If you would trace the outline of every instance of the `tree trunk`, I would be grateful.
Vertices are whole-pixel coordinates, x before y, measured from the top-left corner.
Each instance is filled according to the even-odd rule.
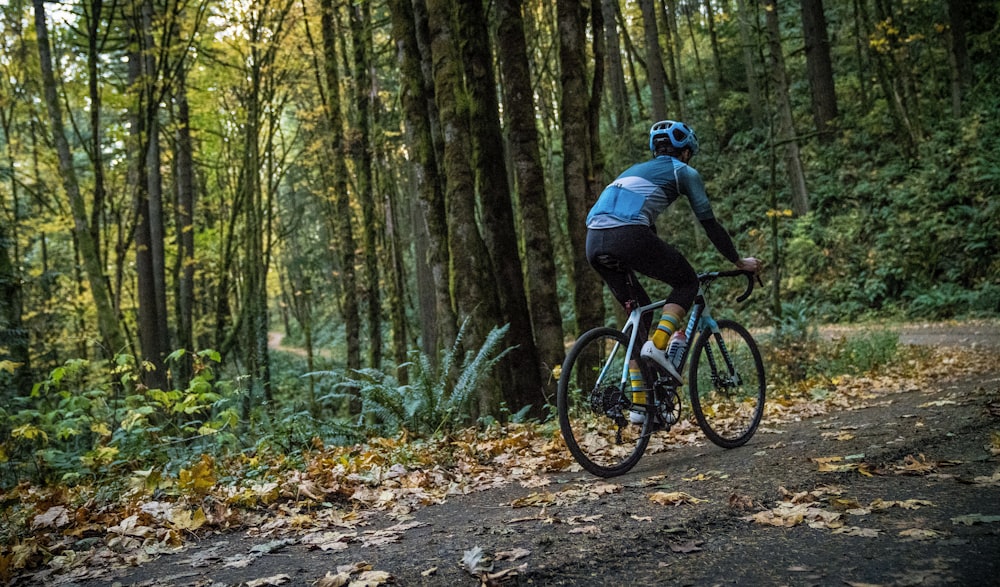
[[[594,326],[602,325],[604,320],[603,285],[597,274],[587,262],[585,252],[586,230],[586,216],[596,195],[590,193],[593,171],[589,117],[590,98],[587,80],[584,15],[579,3],[572,0],[557,0],[557,14],[559,39],[560,83],[562,90],[560,108],[563,151],[563,186],[567,209],[567,222],[573,260],[574,305],[576,312],[576,330],[580,332]]]
[[[754,49],[756,45],[752,34],[751,15],[746,4],[746,0],[737,0],[740,41],[742,48],[742,54],[748,92],[748,98],[753,126],[758,129],[764,127],[764,121],[763,102],[757,80],[757,74],[755,70]]]
[[[606,185],[604,174],[604,159],[600,137],[601,117],[601,108],[604,92],[606,49],[604,38],[599,32],[604,29],[603,14],[596,4],[601,0],[593,0],[590,7],[591,21],[591,30],[599,33],[590,35],[592,50],[592,75],[589,106],[587,111],[589,116],[589,131],[591,154],[591,170],[588,183],[591,199],[595,200]]]
[[[682,120],[686,119],[686,99],[685,80],[681,63],[683,52],[683,40],[680,34],[676,19],[677,7],[675,0],[660,0],[662,4],[661,8],[664,18],[671,75],[668,81],[671,85],[671,98],[678,119]]]
[[[78,241],[81,257],[93,298],[106,353],[109,357],[127,350],[126,338],[114,311],[96,244],[91,236],[85,203],[81,194],[73,163],[72,155],[65,134],[53,68],[44,9],[44,0],[33,0],[35,22],[45,103],[49,118],[53,139],[58,156],[60,176],[71,208],[74,222],[74,234]]]
[[[631,126],[633,121],[626,84],[622,59],[622,51],[617,24],[618,0],[601,0],[601,8],[604,20],[604,36],[607,47],[607,74],[610,90],[612,107],[614,114],[614,126],[619,134],[625,133]],[[501,52],[504,50],[504,42],[500,41]]]
[[[178,270],[175,276],[177,292],[177,335],[178,345],[190,353],[195,350],[194,336],[195,274],[196,259],[195,255],[194,222],[195,199],[193,149],[190,125],[190,118],[186,84],[186,69],[180,67],[175,98],[177,107],[177,127],[175,133],[175,175],[177,199],[176,214],[178,257]],[[179,370],[179,389],[185,389],[192,375],[192,360],[187,355],[181,359]]]
[[[654,0],[640,0],[646,49],[647,76],[650,90],[652,113],[655,120],[663,120],[668,118],[667,112],[665,86],[665,75],[662,61]]]
[[[329,196],[333,203],[333,219],[336,243],[339,254],[342,288],[340,306],[344,322],[347,347],[346,364],[348,369],[360,369],[360,316],[357,297],[356,259],[352,223],[352,212],[347,191],[345,155],[343,140],[344,130],[340,91],[340,80],[337,62],[336,33],[334,26],[334,13],[336,9],[332,0],[321,0],[321,20],[324,55],[324,77],[326,93],[326,111],[328,119],[331,160],[330,176],[333,182],[332,192]]]
[[[774,90],[777,103],[779,122],[778,139],[785,147],[785,164],[789,179],[789,186],[792,198],[792,209],[799,217],[809,212],[808,195],[795,132],[785,66],[780,37],[776,0],[764,0]]]
[[[0,360],[8,360],[15,364],[13,375],[13,388],[19,396],[28,396],[32,388],[31,362],[28,331],[24,328],[23,315],[22,278],[12,259],[16,257],[16,222],[8,233],[8,222],[0,222]],[[18,184],[16,178],[11,174],[11,193],[15,204],[13,217],[17,219]],[[10,137],[9,119],[3,116],[4,137]],[[8,151],[13,170],[14,157],[8,140]]]
[[[546,197],[544,169],[541,162],[527,49],[521,13],[522,0],[498,0],[498,29],[497,33],[505,100],[504,107],[507,117],[508,140],[519,204],[522,236],[525,253],[525,278],[529,310],[540,361],[546,377],[556,365],[561,365],[565,354],[561,316],[556,285],[555,255],[552,246]],[[624,76],[621,89],[624,95]]]
[[[523,270],[514,219],[511,190],[505,165],[504,142],[501,130],[492,52],[488,44],[489,36],[486,17],[479,2],[457,2],[459,29],[462,40],[462,59],[465,64],[466,84],[471,100],[470,122],[474,161],[483,220],[482,229],[483,239],[490,256],[503,322],[510,326],[504,343],[513,348],[501,365],[509,372],[510,385],[504,385],[504,398],[510,410],[515,411],[532,404],[535,415],[541,416],[544,402],[539,358],[525,292]]]
[[[968,59],[966,27],[966,20],[970,14],[972,9],[970,0],[948,0],[948,6],[949,24],[947,37],[952,95],[952,112],[955,119],[961,118],[964,89],[968,78]]]
[[[365,300],[367,304],[366,321],[368,336],[368,364],[377,370],[382,363],[383,344],[381,337],[382,296],[379,272],[377,236],[380,230],[375,210],[376,204],[372,188],[372,153],[371,134],[372,106],[374,90],[370,73],[372,67],[371,48],[371,18],[369,2],[356,2],[350,7],[353,44],[353,58],[355,82],[355,99],[357,110],[357,119],[354,125],[358,135],[351,146],[355,165],[354,171],[357,195],[362,214],[363,255]]]
[[[707,22],[713,59],[713,67],[715,71],[717,88],[718,91],[722,91],[726,86],[722,64],[721,49],[719,44],[718,33],[715,18],[715,9],[713,8],[711,0],[704,0],[703,4]]]
[[[464,88],[458,44],[470,40],[457,38],[453,25],[454,7],[448,0],[430,0],[426,2],[433,64],[435,97],[444,141],[445,198],[447,214],[450,276],[454,303],[459,319],[468,328],[461,348],[473,351],[481,346],[492,328],[498,326],[503,318],[496,294],[497,284],[493,277],[489,253],[477,227],[475,207],[475,171],[470,160],[473,142],[469,134],[471,100]],[[500,398],[498,390],[491,386],[485,386],[480,392],[478,414],[499,415]]]
[[[426,13],[420,1],[412,3],[408,0],[389,0],[389,8],[392,15],[392,26],[400,67],[401,99],[406,123],[407,143],[410,149],[412,182],[416,195],[413,222],[418,260],[422,269],[417,272],[424,331],[421,338],[424,352],[431,357],[436,357],[436,351],[457,337],[457,324],[450,298],[450,288],[448,276],[448,239],[444,193],[438,169],[438,159],[433,136],[432,111],[434,104],[433,87],[426,83],[418,35],[421,26],[426,27]],[[418,17],[417,4],[421,5],[422,20]]]
[[[402,367],[408,360],[409,330],[406,312],[401,310],[406,307],[406,269],[403,257],[404,242],[400,225],[397,188],[394,175],[391,180],[383,179],[383,185],[385,217],[385,237],[390,263],[388,285],[387,306],[398,310],[391,313],[390,324],[393,346],[393,361],[399,371],[397,377],[401,384],[406,384],[408,379],[406,370]],[[390,169],[389,162],[385,161],[385,167]]]
[[[630,37],[625,20],[617,3],[615,3],[616,16],[615,21],[618,25],[618,29],[624,42],[626,60],[628,64],[629,76],[631,83],[631,90],[635,98],[638,119],[643,120],[647,119],[647,113],[643,104],[642,98],[642,94],[639,84],[635,64],[638,60],[640,68],[645,68],[645,63],[639,55]],[[669,76],[667,82],[669,87],[671,82]]]
[[[128,15],[131,27],[128,66],[128,79],[132,101],[129,107],[130,128],[129,169],[128,185],[132,196],[133,214],[135,221],[134,241],[136,261],[136,289],[138,297],[138,328],[142,359],[153,368],[143,373],[143,383],[150,389],[166,389],[168,380],[164,361],[169,343],[166,331],[165,261],[163,255],[163,231],[162,198],[159,164],[159,103],[156,97],[156,65],[150,28],[152,24],[152,8],[148,0],[138,0],[130,5],[131,11]]]
[[[837,102],[827,29],[822,0],[800,0],[807,66],[807,75],[811,90],[813,117],[821,142],[830,143],[834,136],[832,125],[838,114]]]

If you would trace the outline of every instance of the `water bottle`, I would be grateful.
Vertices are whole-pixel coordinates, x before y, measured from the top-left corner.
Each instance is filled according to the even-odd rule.
[[[679,366],[687,340],[683,330],[677,330],[671,337],[668,343],[667,352],[667,358],[675,367]]]

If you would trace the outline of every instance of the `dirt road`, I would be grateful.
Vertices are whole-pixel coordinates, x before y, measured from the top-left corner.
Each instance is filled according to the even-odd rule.
[[[546,475],[547,486],[525,487],[515,484],[448,500],[445,504],[422,508],[401,519],[373,516],[354,538],[327,550],[298,538],[249,538],[244,534],[219,535],[136,568],[123,569],[114,580],[119,585],[312,585],[339,569],[361,584],[479,585],[492,573],[491,585],[1000,585],[1000,457],[994,453],[1000,428],[1000,365],[987,372],[941,379],[898,392],[872,388],[848,409],[778,426],[765,425],[747,446],[728,451],[706,444],[678,448],[645,457],[629,475],[603,481],[580,471]],[[977,345],[1000,357],[997,329],[955,333],[916,328],[906,336],[947,337],[951,343]]]

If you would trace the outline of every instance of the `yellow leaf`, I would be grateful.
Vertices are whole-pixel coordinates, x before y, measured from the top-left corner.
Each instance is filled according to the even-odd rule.
[[[15,370],[24,364],[19,362],[14,362],[7,360],[0,360],[0,371],[7,371],[8,373],[13,374]]]
[[[90,430],[95,433],[102,437],[106,437],[111,435],[111,431],[106,423],[100,422],[96,422],[91,425]]]
[[[31,424],[25,424],[13,429],[11,432],[11,438],[24,438],[27,440],[33,440],[40,437],[43,441],[47,441],[47,434],[39,428]]]
[[[197,530],[207,522],[207,518],[202,508],[200,507],[193,512],[185,509],[179,509],[172,512],[171,519],[172,525],[178,530]]]
[[[203,454],[199,462],[194,465],[191,469],[181,469],[179,477],[180,489],[190,491],[196,494],[204,494],[215,485],[216,481],[214,474],[214,460],[208,455]]]
[[[663,505],[668,505],[695,504],[707,501],[702,499],[696,498],[684,492],[655,492],[649,496],[650,501]]]
[[[918,540],[927,540],[937,538],[942,536],[942,533],[934,530],[914,528],[905,530],[899,532],[899,536],[911,538]]]

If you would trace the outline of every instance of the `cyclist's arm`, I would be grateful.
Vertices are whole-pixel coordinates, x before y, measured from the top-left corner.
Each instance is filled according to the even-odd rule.
[[[723,256],[739,266],[741,259],[730,236],[723,226],[716,219],[707,195],[704,184],[699,173],[690,166],[684,165],[676,168],[676,175],[680,192],[686,195],[696,216],[701,223],[711,241]]]
[[[700,219],[701,223],[711,241],[723,256],[735,264],[739,265],[741,259],[730,236],[723,226],[713,217],[709,219]]]

